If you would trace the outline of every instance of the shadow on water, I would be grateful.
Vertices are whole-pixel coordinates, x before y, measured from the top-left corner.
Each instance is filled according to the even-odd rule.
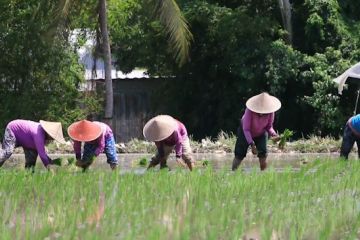
[[[319,158],[336,158],[340,155],[336,153],[331,154],[327,153],[270,153],[267,158],[268,166],[280,172],[290,167],[295,171],[305,164]],[[119,170],[121,174],[128,173],[143,174],[146,170],[147,165],[153,155],[147,154],[118,154],[119,164]],[[194,156],[196,163],[196,168],[205,168],[205,165],[209,166],[216,170],[230,170],[231,168],[233,158],[233,154],[196,153]],[[6,168],[12,168],[19,169],[24,168],[25,160],[23,154],[14,154],[11,158],[7,160],[3,167]],[[248,172],[259,168],[258,158],[249,153],[240,166],[243,171]],[[110,171],[109,165],[107,164],[105,155],[101,154],[94,162],[91,167],[93,169],[102,169]],[[68,158],[73,158],[74,154],[53,154],[49,156],[54,159],[59,157],[63,158],[66,163]],[[179,168],[175,160],[175,156],[170,156],[167,163],[170,169]],[[147,160],[147,164],[142,166],[140,164],[140,160],[145,158]],[[37,164],[37,168],[43,168],[41,161],[38,157]]]

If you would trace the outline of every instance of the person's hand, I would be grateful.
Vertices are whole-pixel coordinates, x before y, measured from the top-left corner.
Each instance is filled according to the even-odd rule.
[[[176,157],[176,162],[182,167],[187,167],[186,163],[180,158],[182,157]]]
[[[256,146],[253,142],[251,145],[251,150],[254,155],[257,155],[258,153]]]
[[[111,163],[110,166],[111,170],[116,170],[117,166],[117,164]]]
[[[280,136],[278,135],[274,135],[276,136],[271,137],[271,140],[275,142],[278,142],[280,140]]]

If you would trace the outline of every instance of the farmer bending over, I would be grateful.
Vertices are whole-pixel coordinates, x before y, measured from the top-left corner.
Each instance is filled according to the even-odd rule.
[[[170,116],[166,115],[159,115],[149,120],[144,127],[143,132],[145,138],[150,141],[154,141],[156,145],[157,149],[157,153],[152,159],[148,167],[148,169],[155,166],[160,163],[160,168],[164,168],[167,167],[166,161],[173,149],[175,149],[177,163],[183,166],[187,166],[192,171],[194,164],[190,143],[184,124]],[[182,158],[184,162],[180,159]]]
[[[252,97],[246,102],[246,109],[237,131],[237,139],[235,147],[235,157],[233,161],[232,168],[233,171],[237,169],[247,153],[247,150],[250,144],[253,154],[258,156],[261,170],[265,170],[267,166],[266,160],[267,156],[267,147],[268,133],[274,141],[278,141],[279,137],[273,128],[274,114],[281,106],[281,102],[277,98],[266,93],[262,93]]]
[[[116,151],[115,142],[113,133],[111,129],[107,124],[100,122],[95,121],[93,122],[86,120],[82,120],[71,124],[68,128],[68,134],[74,140],[73,146],[76,158],[76,165],[86,170],[92,163],[95,158],[101,153],[105,153],[107,157],[107,162],[112,170],[116,169],[118,162]],[[82,157],[81,154],[81,148],[82,142],[85,142]]]
[[[351,117],[347,122],[344,129],[343,138],[340,152],[340,156],[346,158],[344,159],[348,159],[348,156],[355,142],[357,143],[358,151],[358,156],[360,159],[360,114],[357,115],[352,117]]]
[[[50,167],[53,163],[51,158],[47,154],[45,150],[45,145],[51,140],[55,140],[61,143],[66,143],[63,137],[62,126],[60,122],[49,122],[41,120],[40,119],[40,123],[28,120],[12,120],[6,127],[2,144],[2,148],[0,151],[0,168],[4,163],[12,154],[15,148],[20,146],[23,147],[24,152],[25,156],[25,168],[34,168],[36,163],[37,156],[39,155],[45,167],[50,171]]]

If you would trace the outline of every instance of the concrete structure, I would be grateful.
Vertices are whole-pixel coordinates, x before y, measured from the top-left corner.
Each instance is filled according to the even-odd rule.
[[[114,113],[113,118],[109,124],[111,125],[117,142],[126,142],[134,138],[143,139],[142,129],[146,122],[155,115],[157,108],[152,101],[158,85],[165,79],[155,78],[133,78],[123,79],[117,78],[119,79],[113,79],[114,97]],[[96,82],[98,91],[103,91],[105,85],[103,80]]]

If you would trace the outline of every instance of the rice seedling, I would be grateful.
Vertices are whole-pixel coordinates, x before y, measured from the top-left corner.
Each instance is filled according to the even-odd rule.
[[[146,166],[148,163],[148,159],[144,157],[140,159],[139,158],[138,164],[141,166]]]
[[[171,171],[149,171],[142,175],[130,173],[122,174],[115,172],[93,169],[84,173],[69,171],[65,168],[58,168],[54,175],[44,171],[31,172],[17,169],[0,169],[0,230],[2,239],[163,239],[239,239],[256,235],[264,239],[278,238],[283,239],[357,239],[360,228],[360,174],[360,162],[320,159],[316,159],[303,166],[298,172],[288,168],[280,172],[271,169],[260,173],[257,168],[249,172],[214,171],[210,168],[203,168],[190,172],[179,169]]]
[[[285,129],[283,133],[281,134],[280,135],[280,139],[278,145],[279,149],[283,150],[287,141],[293,136],[293,131],[289,130],[290,129]]]
[[[52,160],[52,162],[54,165],[61,166],[63,161],[63,158],[56,158]]]
[[[208,166],[209,164],[209,160],[203,160],[202,162],[202,166]]]

